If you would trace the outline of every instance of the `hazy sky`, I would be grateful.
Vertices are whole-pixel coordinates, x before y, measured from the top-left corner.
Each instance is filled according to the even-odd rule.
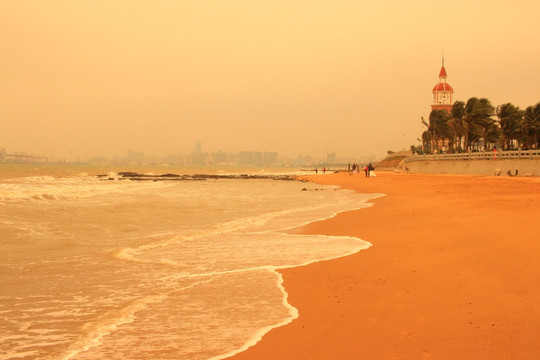
[[[511,102],[523,108],[540,102],[540,0],[447,1],[273,0],[84,1],[70,0],[0,0],[0,148],[43,154],[53,157],[125,154],[128,149],[156,155],[193,151],[196,141],[201,140],[204,151],[236,152],[242,150],[276,151],[293,157],[301,153],[324,156],[328,150],[340,156],[384,155],[388,149],[398,150],[415,143],[423,130],[419,118],[429,116],[433,85],[437,84],[443,50],[448,80],[455,90],[454,99],[465,101],[472,96],[487,97],[495,105]]]

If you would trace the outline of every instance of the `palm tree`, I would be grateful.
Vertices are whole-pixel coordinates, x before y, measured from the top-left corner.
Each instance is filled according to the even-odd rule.
[[[423,153],[425,154],[426,152],[431,153],[432,151],[431,147],[430,149],[431,137],[430,132],[426,130],[426,131],[423,132],[421,137],[422,139]],[[427,150],[428,148],[429,150],[429,151]]]
[[[470,130],[471,126],[474,120],[473,115],[474,111],[474,107],[479,98],[472,97],[468,100],[464,108],[463,116],[464,138],[464,147],[465,151],[469,152],[470,138],[471,133]]]
[[[491,104],[489,100],[485,98],[481,98],[479,101],[479,107],[477,108],[478,114],[476,120],[479,127],[480,132],[484,141],[484,150],[490,150],[490,143],[498,140],[495,140],[489,135],[494,134],[496,126],[496,121],[493,117],[495,108]]]
[[[422,123],[426,128],[430,136],[431,146],[432,153],[435,149],[435,143],[438,143],[439,140],[443,140],[449,138],[449,128],[447,123],[448,121],[448,113],[444,110],[432,110],[429,117],[429,123],[425,121],[423,117],[421,119]],[[437,150],[441,150],[439,146],[437,146]]]
[[[510,103],[506,103],[498,106],[496,110],[496,114],[499,120],[499,124],[502,134],[503,150],[510,150],[513,146],[512,147],[513,140],[519,140],[522,133],[521,129],[523,120],[523,116],[524,112],[522,110]]]
[[[438,140],[440,140],[440,145],[444,147],[444,140],[452,138],[452,130],[448,123],[449,119],[449,115],[447,111],[443,110],[433,110],[430,114],[430,122],[433,122],[435,125],[435,129]]]
[[[465,148],[468,150],[471,140],[479,141],[483,137],[487,148],[488,146],[488,134],[495,122],[491,117],[494,113],[494,108],[491,104],[488,99],[484,98],[479,99],[475,97],[468,99],[464,110],[465,128]]]
[[[526,148],[532,148],[530,147],[538,148],[538,141],[540,133],[540,101],[538,104],[531,106],[527,107],[524,114],[523,120],[522,131],[524,136],[525,144]]]
[[[427,128],[425,132],[422,134],[422,138],[424,142],[425,142],[429,141],[430,145],[429,147],[430,153],[433,153],[434,149],[435,128],[434,124],[429,123],[425,121],[424,117],[422,115],[421,120],[422,124]]]
[[[461,140],[464,135],[465,131],[464,117],[465,109],[465,103],[461,101],[456,101],[453,106],[450,115],[451,116],[448,122],[453,132],[453,139],[454,137],[453,143],[457,143],[457,150],[461,152]]]
[[[489,150],[488,144],[498,144],[502,136],[502,131],[496,122],[494,120],[494,122],[490,124],[487,128],[484,129],[484,135],[483,135],[486,145],[485,150]]]

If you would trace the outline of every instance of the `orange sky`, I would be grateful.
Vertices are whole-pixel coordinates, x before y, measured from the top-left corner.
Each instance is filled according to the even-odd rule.
[[[495,105],[511,102],[523,108],[540,102],[540,29],[538,1],[394,1],[384,0],[375,2],[306,0],[220,1],[141,1],[1,0],[0,11],[0,146],[12,151],[35,152],[53,157],[74,157],[123,155],[130,149],[156,155],[192,151],[196,140],[201,140],[204,151],[236,152],[242,150],[276,151],[284,155],[310,154],[323,157],[330,150],[342,156],[384,155],[388,149],[398,150],[415,143],[423,130],[419,118],[429,116],[433,85],[437,84],[443,50],[449,83],[455,88],[455,100],[466,100],[472,96],[487,97]]]

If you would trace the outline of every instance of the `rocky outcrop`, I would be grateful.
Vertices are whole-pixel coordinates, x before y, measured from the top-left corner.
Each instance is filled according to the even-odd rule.
[[[142,174],[134,172],[118,172],[118,178],[113,178],[107,175],[98,175],[97,177],[107,180],[114,180],[147,181],[202,181],[207,180],[230,179],[262,179],[286,181],[298,181],[297,176],[287,175],[266,175],[244,174],[230,174],[226,175],[216,174],[195,174],[183,175],[167,173],[158,175]]]

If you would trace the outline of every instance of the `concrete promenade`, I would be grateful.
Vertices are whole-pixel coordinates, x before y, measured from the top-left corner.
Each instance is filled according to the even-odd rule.
[[[529,151],[488,152],[482,153],[454,154],[422,155],[411,156],[403,160],[399,167],[402,169],[408,168],[410,172],[417,173],[448,174],[462,174],[495,175],[500,172],[500,176],[506,176],[509,170],[514,176],[517,170],[519,176],[540,176],[540,150]]]

